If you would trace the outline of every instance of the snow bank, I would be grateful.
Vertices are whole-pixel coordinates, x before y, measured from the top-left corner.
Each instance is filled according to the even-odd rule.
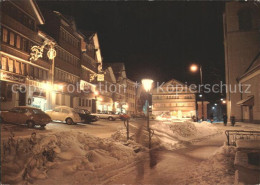
[[[159,140],[159,144],[163,147],[170,150],[173,149],[185,147],[189,143],[202,138],[212,135],[216,134],[218,131],[218,129],[210,123],[206,122],[199,123],[195,122],[186,121],[184,122],[173,122],[169,124],[166,124],[162,122],[156,122],[153,126],[152,124],[152,128],[155,132],[155,137]]]
[[[202,162],[197,168],[190,172],[187,172],[187,176],[190,177],[184,182],[182,183],[187,184],[233,184],[234,182],[234,176],[235,172],[234,161],[236,151],[235,147],[223,146],[216,151],[216,153],[207,160]]]
[[[185,147],[191,143],[204,138],[218,133],[218,129],[210,123],[206,122],[199,123],[195,122],[186,121],[184,122],[173,122],[169,123],[161,122],[155,122],[151,124],[151,128],[154,132],[152,139],[152,147],[160,147],[169,150]],[[139,143],[143,146],[148,147],[148,132],[146,131],[146,127],[140,128],[130,124],[130,141],[135,141],[133,142]],[[120,142],[126,142],[126,129],[120,129],[112,135],[113,139]]]
[[[11,137],[7,140],[2,142],[1,154],[2,170],[4,172],[2,175],[2,183],[11,184],[33,183],[38,184],[64,184],[73,183],[76,181],[94,183],[100,182],[99,179],[108,171],[115,171],[114,174],[120,168],[134,161],[135,157],[139,154],[135,152],[134,144],[125,146],[115,140],[98,138],[84,133],[73,131],[69,132],[68,131],[45,135],[40,135],[32,134],[32,138],[24,138],[22,139]],[[82,176],[83,173],[86,174]]]

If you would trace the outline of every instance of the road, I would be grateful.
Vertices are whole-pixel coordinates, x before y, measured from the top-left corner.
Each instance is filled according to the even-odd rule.
[[[225,134],[220,134],[209,139],[193,144],[186,148],[181,149],[172,151],[152,151],[145,160],[141,162],[134,168],[130,170],[129,169],[130,173],[123,173],[116,179],[110,182],[112,184],[187,184],[187,179],[189,179],[189,175],[188,172],[190,172],[197,168],[201,162],[207,159],[216,152],[219,147],[222,146],[225,140]]]
[[[112,133],[113,133],[119,128],[124,126],[123,122],[119,120],[114,121],[102,120],[102,119],[90,124],[83,124],[79,123],[76,125],[69,125],[60,122],[52,123],[47,124],[45,128],[43,129],[40,127],[31,128],[27,128],[25,125],[5,124],[1,124],[1,138],[5,138],[9,137],[11,130],[15,135],[17,137],[25,137],[30,136],[32,132],[36,132],[36,134],[45,134],[60,131],[65,131],[76,130],[87,133],[103,138],[110,137]]]

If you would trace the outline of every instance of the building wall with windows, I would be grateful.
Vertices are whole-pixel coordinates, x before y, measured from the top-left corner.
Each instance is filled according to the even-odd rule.
[[[136,83],[133,81],[129,79],[126,79],[127,83],[125,95],[127,106],[127,113],[130,115],[136,114]]]
[[[251,63],[257,55],[260,49],[260,8],[259,4],[252,2],[226,2],[225,7],[225,11],[223,15],[224,38],[225,54],[225,67],[227,90],[227,109],[228,119],[231,116],[235,116],[237,121],[243,121],[243,108],[236,103],[241,100],[242,96],[239,90],[239,83],[238,78],[242,76],[247,70]]]
[[[31,105],[39,107],[36,103],[39,99],[46,101],[45,91],[41,86],[48,81],[50,76],[50,68],[51,64],[46,55],[46,50],[44,50],[43,57],[38,59],[37,61],[30,61],[30,50],[32,46],[38,45],[38,46],[43,44],[43,39],[38,34],[38,26],[44,24],[44,19],[35,1],[5,1],[1,3],[1,51],[0,50],[1,58],[1,110],[6,110],[19,105]],[[44,104],[42,108],[46,108]]]
[[[80,37],[76,29],[74,20],[69,17],[66,17],[59,12],[55,11],[50,11],[46,10],[43,13],[46,23],[40,29],[56,41],[55,49],[58,55],[54,58],[55,62],[54,83],[63,86],[63,88],[56,90],[55,100],[51,102],[54,104],[52,108],[58,105],[64,105],[68,106],[73,107],[77,105],[78,99],[81,95],[80,87],[81,69],[81,42]],[[59,101],[59,99],[63,100],[66,102]]]
[[[191,118],[192,116],[196,116],[196,101],[195,92],[190,91],[189,87],[185,84],[173,79],[164,84],[160,87],[156,88],[151,91],[152,95],[152,111],[154,115],[168,114],[175,118]]]

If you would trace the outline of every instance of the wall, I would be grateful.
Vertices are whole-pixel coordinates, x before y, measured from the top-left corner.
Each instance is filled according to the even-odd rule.
[[[235,104],[241,99],[241,95],[236,88],[237,92],[233,92],[234,90],[234,86],[238,86],[237,78],[244,74],[253,59],[259,51],[260,45],[260,34],[259,30],[260,26],[260,6],[257,7],[255,3],[251,2],[227,2],[225,7],[225,11],[223,19],[224,25],[224,35],[225,55],[226,77],[226,84],[231,85],[232,89],[231,88],[232,92],[227,91],[227,108],[228,118],[232,115],[236,116],[237,120],[239,121],[242,119],[241,108]],[[239,30],[238,11],[243,8],[250,8],[252,15],[252,29],[249,31],[243,31]]]

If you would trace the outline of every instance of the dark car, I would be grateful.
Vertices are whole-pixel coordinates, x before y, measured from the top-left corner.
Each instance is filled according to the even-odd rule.
[[[85,123],[89,123],[98,121],[99,117],[98,119],[98,116],[92,115],[91,114],[88,110],[84,109],[75,109],[75,110],[79,115],[80,116],[82,121]]]
[[[34,127],[36,125],[40,125],[41,127],[45,127],[46,125],[47,124],[51,122],[51,118],[44,112],[40,109],[32,107],[26,106],[19,106],[13,108],[8,111],[1,111],[0,115],[1,121],[2,122],[6,122],[18,124],[25,124],[30,128]]]

